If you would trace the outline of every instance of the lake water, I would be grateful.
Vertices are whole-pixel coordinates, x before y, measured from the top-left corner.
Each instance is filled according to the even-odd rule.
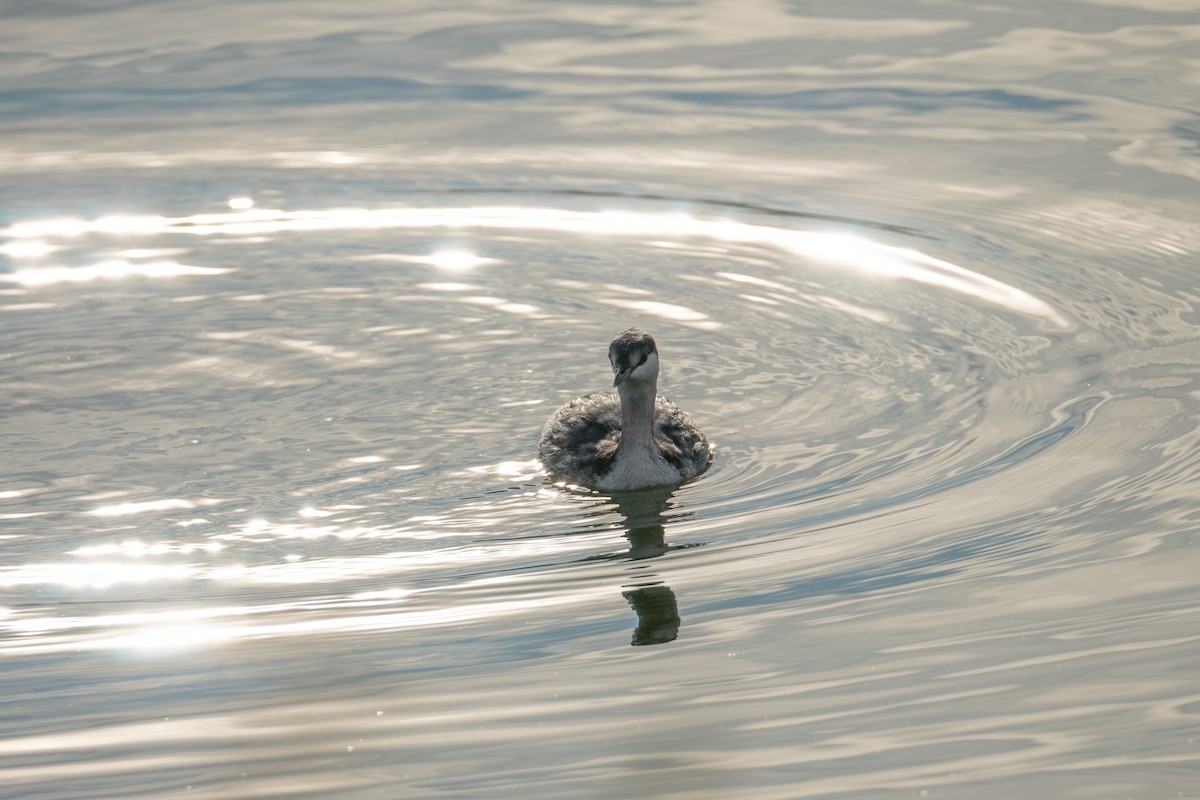
[[[0,506],[1,793],[10,798],[1084,798],[1200,798],[1200,547],[1200,289],[1200,3],[1190,0],[967,4],[509,2],[300,4],[133,2],[6,4],[0,37],[0,380],[4,388]],[[676,490],[608,496],[554,485],[533,459],[540,425],[566,398],[609,385],[608,338],[634,323],[655,334],[663,358],[660,388],[703,426],[717,448],[710,471]]]

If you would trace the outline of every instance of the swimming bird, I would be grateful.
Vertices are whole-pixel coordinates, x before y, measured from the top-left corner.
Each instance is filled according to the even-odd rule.
[[[637,327],[618,332],[610,344],[608,353],[617,392],[596,392],[577,397],[560,408],[544,425],[539,442],[539,458],[549,470],[576,484],[603,490],[619,491],[678,484],[703,472],[710,462],[710,447],[707,437],[683,410],[657,394],[659,359],[655,339]]]

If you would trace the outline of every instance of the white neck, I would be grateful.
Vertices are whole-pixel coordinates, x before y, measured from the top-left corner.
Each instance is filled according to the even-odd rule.
[[[651,377],[647,380],[627,380],[618,386],[618,392],[621,404],[622,430],[618,453],[651,448],[657,454],[657,445],[654,438],[653,428],[656,392],[656,377]]]
[[[613,468],[598,488],[617,490],[639,489],[676,483],[680,480],[680,472],[666,460],[654,437],[654,420],[656,393],[656,375],[647,380],[626,380],[617,387],[621,402],[622,432]]]

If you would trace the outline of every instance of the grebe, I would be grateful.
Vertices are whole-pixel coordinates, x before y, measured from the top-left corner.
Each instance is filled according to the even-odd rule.
[[[655,394],[660,363],[654,338],[636,327],[618,333],[608,348],[617,393],[597,392],[578,397],[561,407],[542,428],[538,455],[547,468],[572,482],[597,489],[618,491],[677,484],[704,472],[710,461],[710,445],[705,435],[686,413],[669,401]]]

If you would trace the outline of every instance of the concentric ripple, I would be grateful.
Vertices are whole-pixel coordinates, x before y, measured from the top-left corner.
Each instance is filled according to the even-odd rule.
[[[232,197],[229,210],[181,215],[14,221],[3,230],[8,357],[1,366],[11,399],[10,486],[1,497],[11,559],[0,580],[18,598],[0,622],[13,636],[10,655],[49,659],[95,651],[162,660],[224,647],[293,649],[405,637],[404,670],[439,670],[459,652],[477,660],[474,630],[490,631],[487,659],[516,659],[553,642],[599,640],[645,647],[705,639],[728,625],[773,626],[779,607],[837,620],[843,603],[989,582],[1152,551],[1179,533],[1179,505],[1161,487],[1197,468],[1184,409],[1196,386],[1164,355],[1194,346],[1187,305],[1155,286],[1122,284],[1127,325],[1114,329],[1094,315],[1093,284],[1059,285],[1045,279],[1056,272],[1021,244],[952,230],[922,230],[732,203],[596,193],[478,193],[432,207],[416,196],[370,207],[269,209]],[[606,345],[612,333],[633,323],[654,332],[663,355],[662,389],[701,423],[717,446],[713,469],[678,490],[609,496],[552,485],[532,458],[538,429],[558,403],[607,384]],[[1133,529],[1088,530],[1098,514],[1127,515]],[[1138,338],[1140,360],[1122,357],[1129,336]]]
[[[664,390],[702,421],[719,448],[714,469],[663,507],[669,543],[739,545],[929,504],[1033,459],[1078,429],[1104,396],[1088,389],[1079,365],[1095,358],[1076,324],[1035,286],[1001,282],[983,264],[970,271],[933,234],[706,200],[687,212],[656,198],[570,194],[525,196],[526,204],[270,210],[240,199],[235,210],[178,217],[138,216],[19,221],[1,231],[18,263],[8,278],[19,306],[45,308],[26,333],[43,344],[9,365],[18,406],[31,428],[50,424],[44,393],[53,385],[70,417],[116,436],[81,453],[79,430],[58,453],[27,451],[26,475],[38,475],[54,459],[85,461],[98,486],[65,507],[115,520],[101,532],[119,536],[124,517],[162,511],[164,528],[151,536],[165,552],[222,552],[217,562],[148,573],[118,569],[97,579],[95,564],[64,570],[66,583],[114,584],[173,578],[232,580],[251,586],[309,582],[349,588],[367,580],[436,583],[461,577],[570,563],[604,548],[623,518],[603,499],[558,497],[529,460],[539,424],[563,398],[603,385],[605,344],[613,331],[635,323],[656,333],[664,353]],[[63,478],[51,472],[20,498],[39,515],[64,513]],[[254,566],[269,542],[292,560]],[[579,501],[599,504],[600,516],[573,523]],[[123,310],[149,295],[154,304],[148,316],[125,316]],[[92,314],[90,288],[101,285],[106,309]],[[72,329],[82,338],[66,342],[38,325]],[[174,344],[137,340],[153,325]],[[33,567],[11,580],[38,584]],[[229,567],[231,550],[246,562]]]

